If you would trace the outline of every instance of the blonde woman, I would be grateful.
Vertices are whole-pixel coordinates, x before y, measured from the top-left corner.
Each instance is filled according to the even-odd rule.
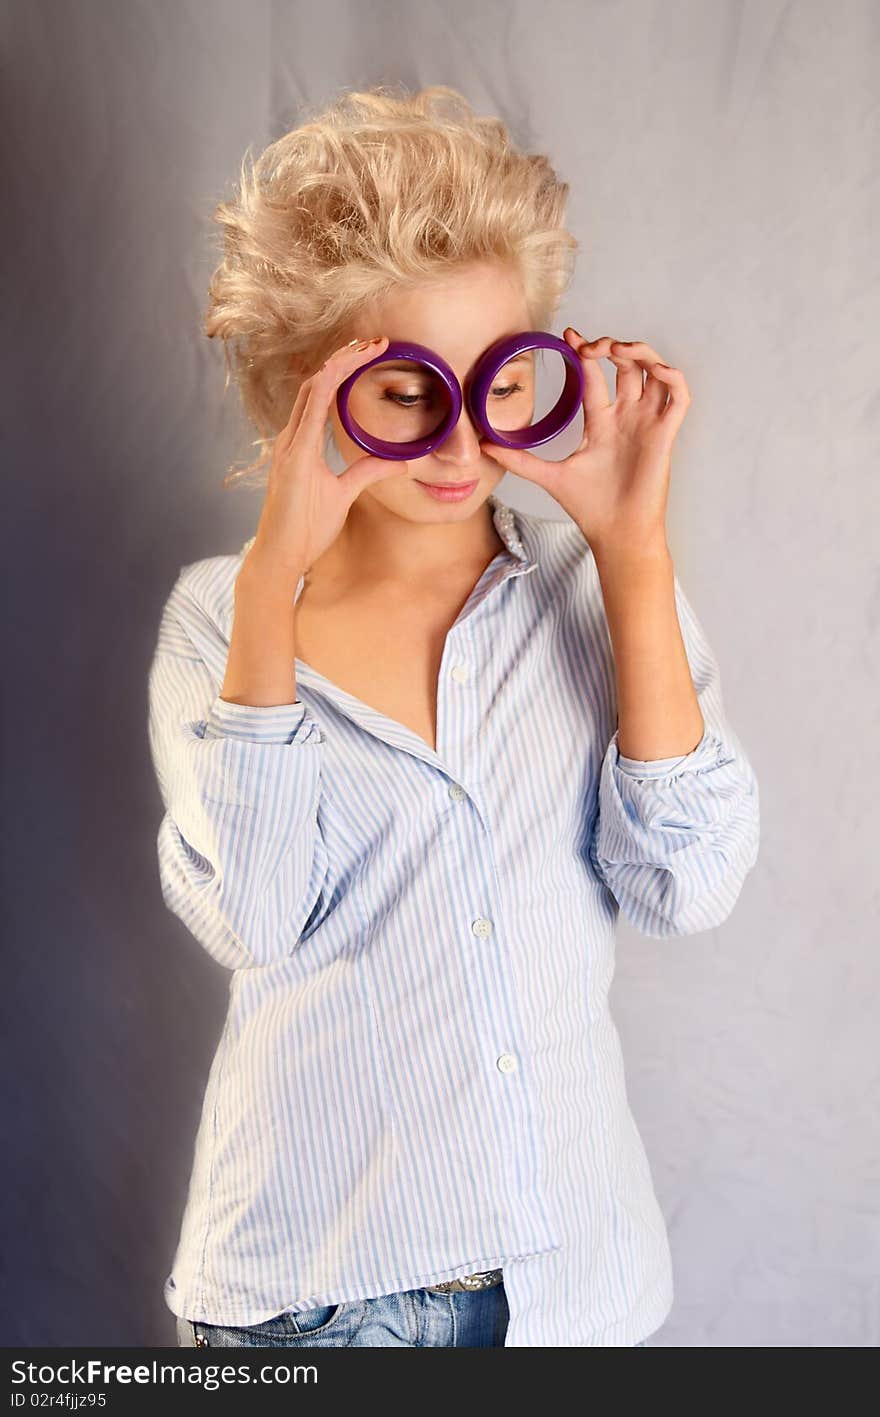
[[[185,564],[166,601],[150,676],[150,740],[165,810],[157,838],[163,899],[230,977],[229,1011],[210,1073],[177,1251],[164,1289],[182,1344],[205,1346],[645,1346],[673,1304],[671,1254],[646,1155],[628,1103],[619,1039],[608,1008],[618,912],[658,939],[711,929],[728,917],[759,848],[756,777],[724,713],[717,662],[675,574],[664,526],[673,442],[690,402],[685,376],[646,344],[563,331],[583,378],[583,439],[569,456],[554,461],[486,439],[467,406],[439,446],[409,461],[366,454],[341,423],[336,395],[347,379],[398,340],[435,350],[463,385],[488,346],[519,331],[549,331],[570,276],[575,242],[563,225],[567,188],[544,157],[520,152],[499,120],[479,116],[456,91],[439,85],[414,94],[388,88],[347,94],[244,165],[236,197],[217,208],[226,248],[211,284],[207,334],[221,339],[263,455],[231,481],[269,467],[257,530],[239,551]],[[431,408],[436,391],[426,370],[403,361],[366,384],[377,424]],[[545,489],[561,508],[557,519],[512,510],[495,493],[506,470]],[[489,393],[499,428],[505,398],[534,399],[533,364]],[[329,433],[346,467],[334,474],[325,458]],[[617,379],[612,398],[600,359]]]

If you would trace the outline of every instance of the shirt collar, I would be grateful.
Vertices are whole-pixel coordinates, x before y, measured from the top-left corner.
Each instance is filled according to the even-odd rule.
[[[531,569],[538,562],[533,552],[525,543],[528,539],[524,520],[513,508],[502,502],[492,493],[487,500],[492,511],[494,525],[511,556],[522,565],[523,570]]]

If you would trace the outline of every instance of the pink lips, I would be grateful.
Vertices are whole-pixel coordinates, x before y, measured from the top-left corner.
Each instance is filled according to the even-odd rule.
[[[457,502],[462,501],[472,494],[478,484],[478,478],[466,483],[431,484],[415,479],[426,492],[437,500],[449,502]]]

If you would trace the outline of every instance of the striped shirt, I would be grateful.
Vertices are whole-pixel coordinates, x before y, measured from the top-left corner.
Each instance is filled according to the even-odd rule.
[[[221,1325],[248,1325],[278,1314],[407,1290],[481,1270],[502,1267],[510,1315],[505,1346],[631,1346],[658,1329],[673,1304],[671,1254],[646,1155],[627,1100],[620,1042],[609,1008],[618,909],[645,935],[661,938],[709,930],[727,919],[759,849],[757,779],[724,713],[717,662],[675,576],[677,613],[706,729],[698,746],[685,756],[642,762],[618,753],[615,668],[595,558],[576,524],[514,510],[491,496],[491,512],[504,547],[485,569],[447,635],[438,676],[437,747],[296,659],[297,702],[253,708],[220,699],[232,625],[234,581],[248,547],[184,565],[164,607],[149,679],[149,738],[164,810],[157,837],[163,901],[229,976],[228,1011],[206,1087],[186,1205],[164,1300],[175,1315]]]

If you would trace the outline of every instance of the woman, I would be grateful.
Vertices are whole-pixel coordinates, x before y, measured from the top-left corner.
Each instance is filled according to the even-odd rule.
[[[164,1293],[183,1344],[377,1346],[643,1346],[672,1307],[670,1249],[644,1149],[628,1105],[619,1039],[608,1009],[617,911],[658,939],[709,929],[725,920],[758,853],[758,791],[754,773],[724,714],[717,663],[675,574],[664,531],[671,448],[689,401],[685,377],[646,345],[564,333],[584,372],[584,439],[556,463],[482,439],[466,410],[437,449],[407,463],[365,455],[338,419],[339,385],[394,340],[413,340],[441,354],[461,381],[494,339],[550,325],[569,276],[574,241],[562,224],[567,190],[543,158],[519,153],[498,121],[478,118],[456,91],[439,86],[412,96],[358,92],[271,146],[220,212],[228,247],[212,283],[208,333],[240,344],[236,375],[271,464],[258,528],[241,551],[184,565],[165,607],[150,677],[150,739],[165,809],[158,840],[163,899],[230,976],[229,1012],[208,1082],[180,1241]],[[373,380],[376,416],[431,400],[423,373],[402,367]],[[494,493],[507,469],[546,489],[565,513],[558,520],[512,511]],[[346,470],[335,476],[321,452],[328,423]],[[612,401],[599,359],[617,369]]]

